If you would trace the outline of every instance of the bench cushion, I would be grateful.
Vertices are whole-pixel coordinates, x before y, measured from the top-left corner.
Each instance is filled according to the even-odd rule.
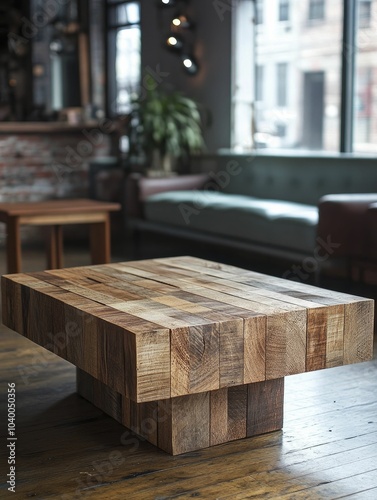
[[[315,245],[316,227],[318,220],[318,210],[316,206],[295,203],[286,201],[262,199],[248,196],[207,191],[174,191],[152,195],[145,200],[144,214],[146,219],[150,221],[172,225],[252,242],[305,251],[311,253]]]

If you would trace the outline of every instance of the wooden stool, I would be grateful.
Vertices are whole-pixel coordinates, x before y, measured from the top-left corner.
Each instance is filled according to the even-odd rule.
[[[109,263],[111,250],[110,243],[110,225],[109,212],[120,210],[121,206],[116,203],[110,203],[84,199],[65,199],[39,202],[17,203],[0,203],[0,222],[4,222],[7,226],[7,273],[21,273],[21,246],[20,225],[39,226],[51,226],[47,255],[47,265],[49,269],[59,268],[63,267],[63,248],[62,225],[73,224],[90,224],[91,260],[93,264]]]

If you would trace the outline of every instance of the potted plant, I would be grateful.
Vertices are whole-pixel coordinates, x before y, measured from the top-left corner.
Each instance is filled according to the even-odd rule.
[[[130,146],[133,151],[143,151],[154,174],[168,174],[172,172],[176,161],[187,158],[190,154],[200,152],[204,145],[199,108],[196,102],[177,91],[169,91],[156,83],[151,76],[144,80],[147,89],[143,95],[134,100],[130,120]]]

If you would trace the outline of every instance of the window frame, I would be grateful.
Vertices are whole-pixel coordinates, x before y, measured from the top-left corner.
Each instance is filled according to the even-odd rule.
[[[357,13],[358,27],[363,29],[372,27],[371,26],[372,14],[372,0],[358,0]],[[368,16],[365,16],[361,17],[363,6],[367,5]]]
[[[281,61],[276,64],[276,84],[277,82],[276,91],[276,101],[277,107],[282,108],[287,106],[288,102],[288,78],[289,66],[286,61]]]
[[[308,9],[308,22],[310,23],[314,23],[321,22],[325,20],[325,0],[309,0]],[[318,12],[320,15],[316,14],[316,15],[313,14]]]
[[[278,21],[281,22],[289,22],[290,20],[290,0],[279,0],[278,11]]]
[[[263,85],[264,85],[265,73],[265,65],[263,64],[255,64],[255,101],[258,102],[263,102],[264,98]]]
[[[141,0],[105,0],[105,35],[106,45],[105,49],[106,57],[106,112],[107,116],[114,118],[123,114],[114,109],[114,104],[117,100],[117,82],[115,61],[116,55],[116,47],[112,40],[116,40],[116,36],[119,29],[138,27],[141,34],[141,18],[138,23],[134,22],[114,23],[110,23],[110,14],[111,10],[121,5],[136,3],[139,5],[139,12],[141,13]],[[140,68],[140,80],[141,78],[141,66]]]
[[[258,26],[260,26],[264,24],[264,14],[263,1],[265,0],[255,0],[255,24]]]
[[[341,78],[341,99],[340,122],[340,144],[339,151],[342,153],[346,152],[348,153],[353,152],[354,120],[354,101],[355,95],[354,91],[355,85],[356,57],[355,50],[350,50],[350,47],[356,47],[356,35],[357,21],[356,16],[358,0],[344,0],[343,15],[342,57]]]
[[[357,48],[356,41],[358,0],[343,0],[342,42],[341,51],[341,73],[340,77],[341,81],[340,111],[339,146],[336,151],[339,153],[353,153],[355,145],[354,142],[354,129],[355,125],[354,118],[355,89],[356,69],[356,56]],[[254,53],[253,60],[254,81],[253,88],[254,98],[251,106],[254,110],[251,117],[251,121],[255,124],[256,115],[257,113],[255,103],[259,102],[263,97],[263,89],[258,94],[258,100],[256,93],[257,66]],[[263,5],[257,0],[249,0],[254,6],[255,17],[256,19],[257,6],[263,8]],[[258,31],[258,24],[254,33],[254,44]],[[324,7],[323,18],[326,18],[325,2]],[[237,140],[233,135],[232,140],[233,145]],[[255,45],[252,50],[255,51]],[[287,95],[287,100],[289,99],[289,95]]]

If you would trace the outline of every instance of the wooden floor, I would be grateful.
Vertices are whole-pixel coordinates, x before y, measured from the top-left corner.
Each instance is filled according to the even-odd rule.
[[[16,425],[16,495],[7,491],[6,441],[3,436],[0,440],[0,498],[26,499],[30,498],[72,500],[85,498],[102,499],[149,499],[160,500],[174,498],[232,499],[261,498],[288,499],[322,499],[351,498],[362,500],[377,499],[377,361],[288,377],[286,383],[285,423],[283,431],[227,444],[176,457],[170,456],[138,438],[87,402],[75,394],[75,370],[73,366],[4,327],[0,327],[0,381],[1,435],[6,434],[6,390],[8,381],[16,383],[17,410]],[[77,252],[67,257],[66,265],[85,265],[87,256]],[[27,270],[42,269],[38,254],[31,253],[27,259]],[[0,273],[4,272],[3,255],[0,251]]]

